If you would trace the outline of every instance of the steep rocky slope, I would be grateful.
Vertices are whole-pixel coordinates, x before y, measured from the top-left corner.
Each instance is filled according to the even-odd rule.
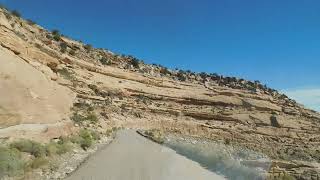
[[[96,49],[60,35],[58,32],[50,32],[33,23],[11,15],[8,11],[0,9],[0,91],[1,95],[0,104],[0,138],[12,138],[27,137],[44,141],[65,134],[71,133],[78,125],[95,127],[99,132],[108,127],[119,126],[147,129],[155,128],[182,135],[208,138],[243,147],[264,153],[274,160],[270,172],[278,174],[284,171],[300,179],[319,179],[320,171],[320,117],[319,113],[307,109],[280,93],[263,85],[257,81],[253,82],[233,77],[224,77],[216,74],[196,73],[188,71],[171,70],[159,65],[148,65],[131,56],[118,55],[104,49]],[[89,113],[98,115],[98,123],[82,122],[81,118]],[[74,127],[72,119],[76,122]]]

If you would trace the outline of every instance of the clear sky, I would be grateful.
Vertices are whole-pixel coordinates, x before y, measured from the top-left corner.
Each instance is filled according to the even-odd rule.
[[[173,68],[178,67],[182,69],[197,71],[215,72],[220,74],[241,77],[252,80],[259,80],[271,87],[285,92],[312,108],[320,110],[320,0],[314,0],[89,0],[0,0],[4,4],[11,9],[17,9],[25,17],[33,20],[48,29],[58,29],[65,35],[91,44],[96,47],[100,47],[124,54],[131,54],[148,63],[157,63]],[[309,99],[310,103],[305,100],[305,94]]]

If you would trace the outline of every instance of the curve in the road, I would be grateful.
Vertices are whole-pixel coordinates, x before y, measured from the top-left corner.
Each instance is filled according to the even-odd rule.
[[[95,154],[75,172],[65,180],[223,180],[224,178],[203,168],[197,163],[190,160],[180,155],[176,154],[176,152],[168,148],[155,143],[139,135],[135,131],[129,130],[123,130],[118,132],[116,139],[109,145]]]

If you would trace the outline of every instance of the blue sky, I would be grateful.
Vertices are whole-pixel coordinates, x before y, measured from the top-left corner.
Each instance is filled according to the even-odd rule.
[[[98,47],[106,48],[116,52],[133,55],[147,62],[161,64],[173,68],[177,67],[197,71],[215,72],[225,75],[241,77],[252,80],[259,80],[271,87],[283,91],[312,108],[320,110],[320,33],[320,0],[314,0],[222,0],[94,0],[54,0],[0,0],[4,4],[11,9],[17,9],[22,13],[23,17],[32,19],[41,25],[49,29],[58,29],[64,34],[73,38],[78,39]],[[311,104],[309,101],[312,93]]]

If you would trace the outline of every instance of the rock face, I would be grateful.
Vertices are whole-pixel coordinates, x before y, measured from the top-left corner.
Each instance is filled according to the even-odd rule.
[[[5,23],[6,22],[2,19],[6,17],[1,12],[1,22],[5,22],[1,29],[1,33],[0,64],[0,92],[1,96],[0,101],[0,138],[27,137],[42,140],[42,137],[51,138],[68,132],[70,121],[68,122],[70,114],[70,109],[72,106],[75,95],[70,89],[60,85],[50,79],[56,74],[47,66],[39,62],[35,59],[25,60],[25,47],[25,42],[17,37],[10,34],[11,30],[7,29],[9,22]]]
[[[79,112],[87,107],[93,108],[98,117],[97,129],[102,129],[108,126],[120,126],[149,129],[153,128],[184,135],[208,138],[219,141],[220,140],[266,154],[275,162],[271,170],[276,176],[285,171],[291,175],[301,179],[308,179],[319,177],[320,149],[320,116],[317,112],[306,109],[284,95],[259,83],[231,77],[225,77],[214,74],[197,73],[170,70],[158,65],[148,65],[141,62],[134,57],[117,55],[107,50],[90,48],[81,43],[64,37],[53,38],[53,34],[37,25],[33,25],[17,17],[6,18],[7,10],[0,10],[0,92],[2,96],[0,100],[0,138],[21,136],[33,138],[48,137],[55,137],[72,130],[72,124],[69,118],[71,112],[70,108],[74,101],[75,109]]]
[[[60,127],[59,123],[69,119],[69,113],[72,106],[74,96],[71,90],[65,87],[61,86],[47,78],[43,73],[31,66],[26,62],[4,49],[0,49],[0,61],[1,65],[0,70],[0,92],[1,96],[0,101],[0,116],[1,120],[0,125],[1,129],[17,125],[22,128],[14,128],[14,130],[8,134],[1,134],[5,131],[0,130],[0,137],[9,137],[24,136],[24,133],[19,131],[34,131],[31,126],[23,130],[22,124],[45,124],[49,125],[44,127],[43,131],[48,131],[48,128],[52,128],[54,124]],[[34,128],[35,132],[38,128]]]

